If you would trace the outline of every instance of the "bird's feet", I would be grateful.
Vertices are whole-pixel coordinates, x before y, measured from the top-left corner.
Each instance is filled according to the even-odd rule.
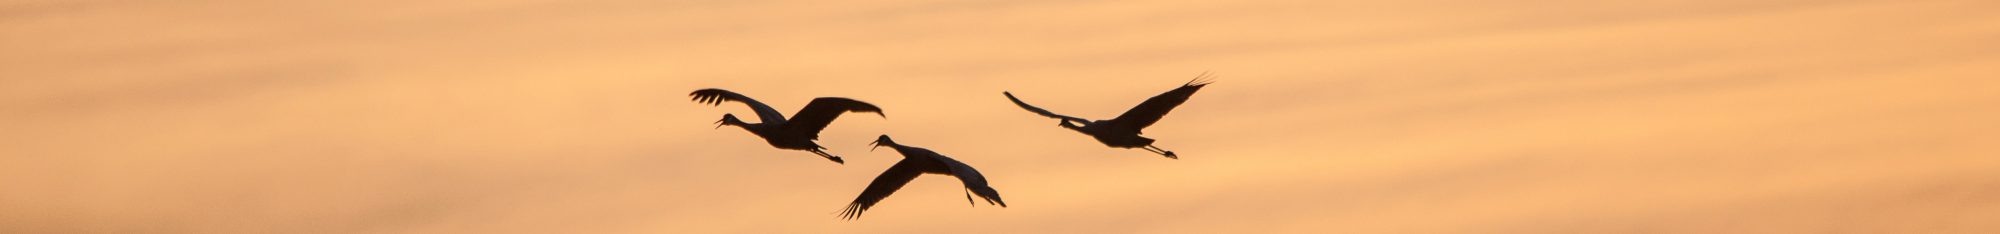
[[[1156,146],[1148,145],[1142,148],[1148,151],[1155,153],[1171,159],[1178,159],[1177,154],[1172,151],[1165,150]]]
[[[809,151],[839,164],[843,164],[844,166],[844,161],[841,157],[833,155],[817,149],[809,150]]]
[[[828,159],[839,164],[843,164],[844,166],[844,161],[841,157],[835,156],[828,156],[830,157],[825,157]]]

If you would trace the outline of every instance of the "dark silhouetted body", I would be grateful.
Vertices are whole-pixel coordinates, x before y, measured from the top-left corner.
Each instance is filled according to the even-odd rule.
[[[1197,91],[1211,82],[1199,81],[1208,74],[1204,74],[1178,88],[1169,91],[1151,98],[1114,119],[1106,120],[1091,120],[1058,114],[1027,104],[1007,91],[1002,93],[1014,103],[1031,112],[1047,117],[1059,119],[1059,126],[1091,136],[1107,146],[1121,148],[1142,148],[1169,158],[1179,158],[1174,152],[1165,150],[1153,145],[1156,140],[1140,136],[1144,128],[1151,126],[1172,110],[1186,101]]]
[[[927,149],[897,144],[887,135],[882,135],[873,143],[876,147],[889,146],[905,157],[880,175],[841,213],[844,219],[857,219],[864,212],[922,174],[939,174],[953,176],[961,181],[968,192],[968,202],[972,202],[971,197],[976,195],[992,204],[1007,207],[996,190],[988,186],[987,181],[978,171],[968,165]]]
[[[846,98],[830,97],[816,98],[788,120],[781,114],[769,106],[743,95],[720,89],[703,89],[692,92],[690,96],[697,102],[718,105],[725,101],[734,101],[744,103],[753,109],[760,119],[761,123],[747,123],[730,114],[726,114],[718,122],[718,128],[722,126],[738,126],[764,139],[775,148],[808,151],[838,163],[845,163],[840,157],[825,152],[823,147],[816,143],[819,133],[835,119],[845,112],[868,112],[875,113],[886,118],[881,109],[871,104]]]

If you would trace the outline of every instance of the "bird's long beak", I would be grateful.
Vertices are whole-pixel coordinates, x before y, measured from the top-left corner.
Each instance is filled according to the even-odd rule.
[[[715,122],[718,125],[714,128],[716,129],[720,129],[719,128],[726,125],[724,120],[717,120],[719,121]]]
[[[878,140],[870,143],[871,147],[870,151],[872,152],[873,151],[877,149],[881,146],[881,142],[882,141]]]

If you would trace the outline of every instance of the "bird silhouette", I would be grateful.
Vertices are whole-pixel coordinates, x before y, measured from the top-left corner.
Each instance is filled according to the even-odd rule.
[[[888,146],[903,155],[904,159],[895,164],[880,175],[842,212],[842,218],[850,220],[857,219],[867,210],[922,174],[940,174],[954,176],[962,182],[968,192],[967,199],[969,203],[973,203],[972,196],[976,195],[992,204],[1007,207],[997,191],[990,187],[984,177],[976,170],[970,166],[930,150],[896,143],[887,135],[882,135],[872,144],[871,151],[882,146]]]
[[[870,112],[886,118],[881,109],[871,104],[847,98],[831,97],[821,97],[813,100],[789,119],[771,107],[741,94],[725,90],[712,88],[693,91],[690,95],[694,101],[718,106],[725,101],[741,102],[752,108],[762,122],[758,123],[746,123],[731,114],[725,114],[721,120],[717,121],[717,128],[724,126],[738,126],[764,139],[772,146],[782,149],[809,151],[834,162],[844,164],[844,160],[837,156],[824,152],[826,148],[817,144],[818,134],[835,119],[846,112]]]
[[[1153,97],[1113,119],[1107,120],[1092,120],[1057,114],[1028,104],[1008,92],[1003,92],[1013,103],[1031,112],[1047,117],[1059,119],[1059,126],[1091,136],[1108,146],[1120,148],[1140,148],[1173,159],[1178,159],[1177,154],[1153,145],[1156,140],[1140,136],[1142,129],[1152,125],[1172,110],[1183,103],[1198,90],[1212,82],[1202,80],[1211,74],[1205,72],[1182,86]]]

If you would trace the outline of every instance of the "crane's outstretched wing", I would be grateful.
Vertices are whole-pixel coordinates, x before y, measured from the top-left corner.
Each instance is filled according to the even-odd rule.
[[[1200,82],[1201,77],[1206,77],[1206,72],[1204,76],[1198,77],[1196,81],[1192,81],[1182,86],[1151,98],[1117,117],[1112,120],[1115,129],[1137,133],[1142,129],[1154,124],[1164,116],[1187,100],[1197,91],[1211,82]]]
[[[1027,104],[1008,92],[1003,91],[1003,94],[1015,104],[1020,107],[1028,111],[1047,117],[1060,119],[1068,121],[1077,121],[1087,123],[1091,122],[1089,120],[1081,118],[1056,114],[1047,110]]]
[[[923,173],[917,164],[907,159],[897,163],[878,176],[842,213],[842,217],[849,220],[858,219],[861,214]]]
[[[720,89],[711,88],[694,91],[690,95],[693,100],[702,103],[718,106],[725,101],[733,101],[745,103],[748,106],[757,114],[762,123],[785,123],[785,116],[771,107],[765,104],[740,94],[725,90]]]
[[[976,195],[992,204],[998,205],[1002,207],[1007,207],[998,192],[989,186],[985,178],[975,169],[968,165],[950,158],[940,155],[936,157],[947,166],[951,175],[961,180],[966,188]]]
[[[886,118],[881,108],[871,104],[847,98],[829,97],[821,97],[814,100],[799,111],[782,127],[784,131],[810,134],[813,139],[817,139],[817,134],[821,131],[835,119],[846,112],[870,112]]]

